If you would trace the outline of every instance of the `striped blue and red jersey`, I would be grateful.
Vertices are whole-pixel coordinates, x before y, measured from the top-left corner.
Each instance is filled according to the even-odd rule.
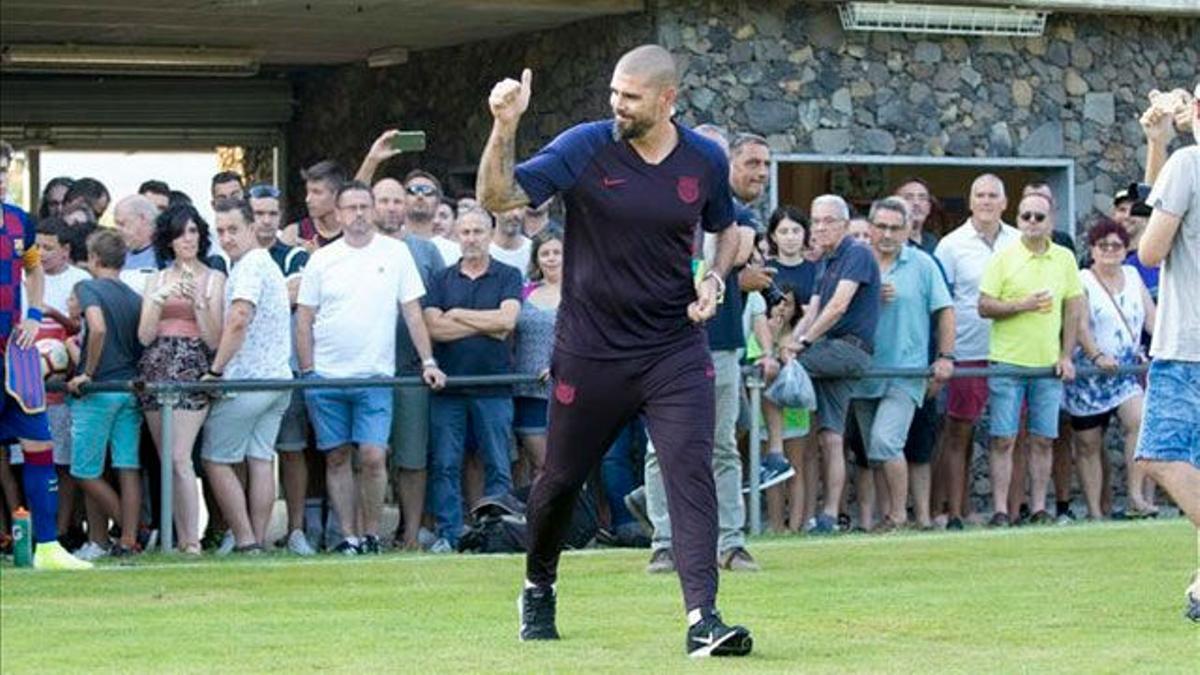
[[[36,248],[36,229],[28,214],[20,208],[3,203],[3,224],[0,233],[0,345],[5,345],[10,334],[22,319],[21,288],[23,273],[28,266],[35,265],[40,261]]]

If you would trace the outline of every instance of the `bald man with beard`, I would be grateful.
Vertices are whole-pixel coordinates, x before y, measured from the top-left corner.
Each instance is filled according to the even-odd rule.
[[[390,468],[396,477],[394,482],[397,500],[401,508],[401,518],[395,538],[399,545],[410,551],[419,549],[417,538],[425,499],[427,458],[428,454],[430,393],[424,387],[402,387],[394,390],[394,409],[391,438]],[[381,233],[400,240],[407,245],[427,289],[433,276],[446,265],[437,247],[431,240],[414,235],[405,229],[406,193],[404,186],[394,178],[383,178],[375,183],[372,189],[375,200],[375,223]],[[405,322],[399,319],[396,329],[396,376],[420,376],[421,363]]]
[[[672,547],[683,591],[687,622],[686,652],[692,657],[748,655],[753,645],[748,629],[725,624],[716,609],[718,517],[712,466],[715,425],[714,366],[700,325],[715,314],[739,245],[727,158],[717,144],[671,120],[680,81],[671,53],[657,45],[643,45],[621,56],[610,83],[612,118],[573,126],[520,166],[515,161],[515,132],[530,100],[532,73],[526,68],[519,82],[508,78],[494,86],[488,102],[495,122],[481,158],[476,193],[484,207],[494,213],[543,202],[560,193],[566,209],[562,303],[558,313],[546,461],[529,497],[526,576],[519,602],[521,640],[557,640],[555,585],[561,548],[581,486],[623,427],[640,415],[645,420],[661,465],[672,530]],[[692,248],[697,223],[718,240],[710,269],[696,282],[691,271]]]

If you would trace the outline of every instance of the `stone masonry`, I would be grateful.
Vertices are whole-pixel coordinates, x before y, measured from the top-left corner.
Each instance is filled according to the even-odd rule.
[[[449,179],[451,192],[472,188],[471,178],[491,122],[485,99],[494,81],[534,69],[533,98],[517,144],[522,157],[574,122],[608,116],[607,87],[613,63],[627,48],[654,41],[669,47],[683,67],[678,119],[687,124],[714,122],[733,130],[759,132],[780,152],[977,157],[1050,157],[1074,159],[1078,226],[1111,206],[1111,193],[1143,172],[1145,143],[1137,120],[1151,88],[1193,87],[1200,76],[1200,21],[1129,16],[1052,14],[1044,36],[1036,38],[970,37],[843,32],[833,5],[782,1],[648,0],[645,13],[577,23],[557,30],[413,54],[406,65],[373,70],[358,65],[292,73],[298,106],[289,129],[288,182],[293,207],[302,207],[298,169],[325,157],[334,157],[354,169],[377,134],[390,127],[427,130],[430,148],[419,156],[398,158],[383,168],[383,174],[400,175],[419,164]],[[973,491],[978,499],[987,493],[986,458],[979,448]]]

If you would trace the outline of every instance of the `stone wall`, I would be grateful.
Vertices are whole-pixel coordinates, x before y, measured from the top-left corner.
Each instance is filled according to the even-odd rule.
[[[390,126],[428,131],[429,151],[389,162],[382,172],[398,176],[418,164],[451,181],[451,192],[473,187],[462,179],[473,171],[491,123],[484,99],[495,81],[534,68],[533,100],[520,132],[518,153],[522,157],[572,123],[607,116],[607,85],[614,61],[629,47],[655,40],[673,50],[684,66],[678,113],[685,123],[716,122],[732,130],[760,132],[781,152],[977,157],[1067,157],[1075,160],[1077,216],[1084,221],[1091,207],[1106,211],[1117,186],[1142,174],[1145,149],[1137,119],[1149,88],[1193,87],[1200,74],[1200,23],[1195,20],[1052,14],[1045,36],[1037,38],[984,38],[843,32],[832,5],[774,0],[727,2],[696,0],[649,0],[647,13],[582,22],[553,31],[414,54],[406,65],[382,69],[354,66],[293,74],[299,112],[289,130],[288,172],[291,195],[304,195],[297,170],[322,158],[335,157],[353,171],[376,135]],[[986,454],[979,447],[976,454],[973,490],[978,506],[986,508]]]
[[[534,70],[533,96],[518,139],[518,155],[527,155],[555,134],[575,122],[608,115],[607,94],[612,65],[622,52],[653,39],[653,20],[648,14],[585,21],[559,29],[508,39],[415,53],[407,64],[378,70],[357,66],[307,71],[293,76],[299,113],[288,131],[290,154],[287,170],[292,195],[303,195],[298,170],[328,156],[340,160],[353,172],[377,134],[390,127],[426,130],[428,149],[419,155],[396,158],[383,167],[380,174],[401,175],[418,164],[445,179],[464,171],[473,173],[492,122],[485,100],[494,83],[505,77],[518,77],[524,66]],[[294,205],[302,208],[302,199],[293,199]],[[455,186],[473,190],[473,184]]]
[[[408,64],[376,70],[358,66],[304,71],[293,75],[299,113],[288,131],[290,187],[299,188],[297,169],[329,156],[355,167],[377,133],[390,126],[428,130],[430,149],[418,157],[395,160],[384,172],[399,174],[418,163],[444,176],[473,169],[490,123],[484,100],[492,83],[529,65],[535,72],[532,111],[522,128],[518,151],[525,153],[573,122],[607,115],[607,83],[614,60],[632,45],[655,40],[673,50],[685,68],[679,108],[685,123],[713,121],[733,129],[762,133],[778,151],[964,157],[1064,157],[1076,160],[1076,196],[1081,219],[1091,205],[1107,210],[1114,189],[1143,171],[1144,145],[1137,118],[1150,87],[1193,86],[1200,73],[1200,23],[1195,20],[1060,14],[1051,15],[1045,36],[1037,38],[957,37],[844,32],[832,5],[782,1],[720,2],[701,0],[649,0],[647,13],[581,22],[553,31],[414,54]]]
[[[734,129],[751,130],[767,136],[777,151],[976,157],[1060,157],[1075,159],[1077,205],[1081,219],[1092,205],[1107,211],[1114,189],[1143,172],[1144,140],[1137,120],[1150,89],[1181,86],[1191,90],[1200,73],[1200,21],[1093,15],[1051,15],[1045,36],[1037,38],[971,37],[844,32],[833,6],[788,2],[720,3],[698,1],[660,2],[657,15],[659,39],[686,62],[682,116],[688,122],[714,121]]]

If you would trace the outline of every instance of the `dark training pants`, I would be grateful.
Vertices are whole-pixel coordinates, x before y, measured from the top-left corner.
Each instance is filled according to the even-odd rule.
[[[540,585],[555,583],[562,539],[571,519],[572,508],[583,482],[625,425],[642,413],[661,466],[673,534],[672,543],[686,610],[714,608],[717,589],[716,553],[718,534],[718,514],[712,470],[715,406],[713,362],[702,338],[659,355],[618,361],[586,359],[556,350],[552,366],[554,385],[549,417],[547,454],[543,471],[532,487],[527,510],[528,531],[527,580]]]

